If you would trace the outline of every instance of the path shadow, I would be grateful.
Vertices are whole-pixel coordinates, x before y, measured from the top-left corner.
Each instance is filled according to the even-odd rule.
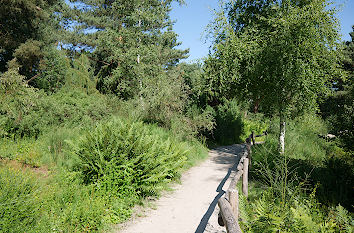
[[[242,145],[233,145],[231,146],[227,146],[216,148],[214,151],[218,153],[219,155],[212,159],[215,163],[222,164],[230,164],[234,163],[232,167],[229,168],[227,173],[216,189],[217,194],[204,215],[203,216],[195,232],[196,233],[203,233],[211,216],[214,211],[219,199],[220,199],[225,192],[222,188],[230,176],[232,171],[236,171],[237,167],[238,164],[241,157],[240,155],[242,151],[246,148]],[[230,154],[233,155],[237,155],[235,156],[230,156]]]

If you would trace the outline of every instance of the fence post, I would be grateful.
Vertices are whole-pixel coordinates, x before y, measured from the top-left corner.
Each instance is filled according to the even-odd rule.
[[[236,189],[229,189],[227,192],[228,199],[230,203],[234,216],[237,222],[238,218],[239,206],[238,194],[238,190]]]
[[[247,158],[245,158],[243,162],[243,172],[242,189],[243,193],[246,197],[247,199],[248,195],[248,175],[249,159]]]
[[[251,151],[251,145],[252,147],[251,139],[251,135],[250,137],[246,139],[247,156],[248,159],[249,157],[249,164],[251,167],[251,156],[252,158]]]
[[[218,205],[220,209],[221,216],[226,227],[227,232],[230,233],[242,233],[242,232],[239,225],[232,212],[232,210],[229,202],[223,197],[221,197],[218,201]]]
[[[255,145],[255,135],[253,131],[252,132],[251,137],[253,145]]]

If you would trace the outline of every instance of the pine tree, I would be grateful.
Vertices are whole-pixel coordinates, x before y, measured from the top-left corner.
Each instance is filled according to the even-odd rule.
[[[16,57],[16,59],[8,65],[10,65],[19,67],[21,74],[26,76],[28,79],[34,76],[38,71],[39,61],[43,56],[42,50],[43,46],[54,42],[55,38],[50,36],[57,25],[54,20],[52,20],[51,16],[55,9],[54,7],[62,0],[0,0],[0,72],[5,72],[7,69],[7,63]]]
[[[160,75],[170,68],[176,65],[178,61],[186,56],[187,50],[182,51],[174,48],[180,44],[177,41],[177,34],[172,31],[173,22],[169,19],[169,14],[173,0],[164,1],[158,0],[134,0],[130,1],[120,0],[112,1],[90,0],[79,1],[83,3],[73,8],[68,7],[63,11],[61,20],[68,27],[72,27],[72,31],[67,34],[63,41],[65,43],[70,43],[75,46],[90,46],[93,52],[90,58],[95,66],[95,73],[98,77],[98,89],[103,92],[107,92],[114,93],[123,98],[129,98],[141,92],[146,82],[143,80]],[[178,0],[177,2],[182,3],[182,1]],[[75,19],[75,24],[72,23]]]

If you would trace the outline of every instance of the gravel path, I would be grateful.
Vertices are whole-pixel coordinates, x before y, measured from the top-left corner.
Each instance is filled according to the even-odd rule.
[[[205,232],[212,233],[226,232],[225,228],[218,225],[217,220],[218,211],[217,201],[224,193],[228,186],[227,180],[239,159],[241,153],[244,149],[244,145],[231,145],[233,146],[222,147],[209,151],[209,158],[199,165],[190,169],[183,174],[181,180],[181,184],[177,184],[173,186],[174,191],[162,196],[156,203],[156,208],[145,210],[144,216],[134,218],[130,221],[124,224],[123,229],[117,232],[126,233],[199,233]]]

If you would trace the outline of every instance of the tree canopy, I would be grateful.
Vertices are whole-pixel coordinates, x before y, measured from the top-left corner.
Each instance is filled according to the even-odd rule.
[[[336,50],[339,38],[337,20],[335,16],[335,11],[326,0],[304,1],[287,1],[231,1],[220,12],[216,21],[214,38],[216,42],[213,48],[214,53],[206,60],[211,92],[212,96],[225,96],[229,98],[237,96],[244,100],[252,100],[255,105],[260,105],[265,113],[278,113],[281,118],[281,130],[285,136],[285,119],[300,114],[307,109],[316,107],[316,97],[327,89],[330,78],[338,72],[339,64]]]
[[[21,69],[21,74],[31,77],[34,73],[39,64],[39,61],[43,55],[41,49],[44,44],[55,42],[57,41],[53,37],[53,29],[57,26],[56,21],[51,19],[50,17],[54,11],[56,4],[61,0],[1,0],[0,15],[0,72],[5,72],[7,69],[7,63],[15,57],[17,60],[17,64]]]
[[[160,0],[148,1],[139,0],[131,1],[112,1],[86,0],[72,8],[68,7],[61,13],[61,21],[69,28],[73,26],[72,30],[67,33],[63,40],[64,43],[70,43],[74,45],[90,46],[94,52],[90,55],[98,80],[98,88],[103,92],[109,92],[114,93],[124,98],[132,97],[135,93],[140,92],[144,85],[144,79],[158,75],[171,67],[176,65],[179,60],[186,57],[188,50],[179,50],[174,48],[180,44],[177,40],[177,35],[172,29],[173,22],[169,18],[172,0],[166,1],[158,1]],[[75,22],[74,27],[71,22]]]

